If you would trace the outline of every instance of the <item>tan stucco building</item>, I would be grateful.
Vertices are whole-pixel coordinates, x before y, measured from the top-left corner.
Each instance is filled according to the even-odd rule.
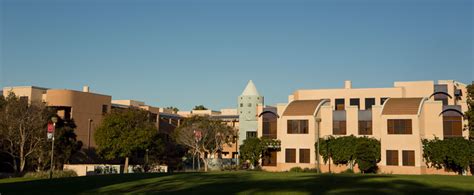
[[[452,80],[443,80],[436,83],[432,81],[400,82],[395,82],[393,87],[387,88],[352,88],[351,81],[346,81],[343,88],[337,89],[298,90],[290,95],[286,104],[279,104],[275,107],[265,107],[259,104],[258,136],[272,138],[281,140],[281,148],[264,158],[263,166],[265,170],[276,171],[284,171],[297,166],[304,168],[316,168],[315,144],[318,134],[322,138],[329,136],[346,136],[351,135],[373,137],[381,141],[381,160],[378,164],[380,172],[385,173],[411,174],[448,173],[441,170],[435,170],[426,166],[422,156],[422,139],[432,139],[436,136],[442,139],[450,137],[468,137],[468,130],[462,130],[467,121],[463,120],[463,113],[467,111],[466,94],[466,85]],[[332,170],[338,172],[344,170],[348,167],[332,165]],[[324,164],[321,157],[321,170],[326,173],[330,167]]]

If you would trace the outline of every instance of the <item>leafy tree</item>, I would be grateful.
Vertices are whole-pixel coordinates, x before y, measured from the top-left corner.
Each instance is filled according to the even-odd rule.
[[[186,119],[180,127],[176,128],[174,132],[174,136],[177,142],[182,145],[186,146],[193,155],[197,155],[203,160],[204,164],[205,171],[209,170],[208,169],[208,155],[210,158],[214,158],[219,150],[222,150],[223,144],[229,144],[232,136],[234,132],[233,128],[228,126],[219,120],[212,120],[207,116],[193,116],[193,117]]]
[[[128,167],[129,157],[137,151],[144,150],[150,146],[152,142],[152,138],[156,135],[157,131],[155,124],[148,119],[148,112],[139,109],[131,108],[130,109],[114,110],[105,116],[100,126],[96,130],[94,137],[98,147],[97,149],[98,153],[108,159],[125,158],[125,173],[128,173]]]
[[[259,138],[257,138],[251,137],[253,138],[249,138],[245,139],[239,149],[240,155],[240,159],[243,161],[248,161],[255,167],[259,166],[259,161],[266,150],[266,147]]]
[[[461,137],[456,138],[452,138],[441,140],[436,137],[432,140],[424,139],[422,140],[423,148],[423,158],[425,159],[427,167],[434,167],[437,169],[443,168],[448,171],[453,171],[461,175],[465,169],[466,171],[474,156],[474,149],[473,142],[465,139]]]
[[[166,108],[166,109],[170,109],[174,111],[172,112],[176,112],[175,113],[179,111],[179,109],[177,107],[169,106],[167,107]]]
[[[356,137],[352,135],[350,136],[337,137],[329,136],[325,138],[320,138],[320,154],[323,158],[324,163],[328,163],[329,160],[332,160],[334,164],[339,165],[349,165],[352,170],[355,163],[358,164],[359,168],[363,173],[374,172],[378,169],[376,164],[380,161],[380,142],[374,138],[360,137]],[[316,148],[317,143],[315,143]]]
[[[362,173],[376,173],[378,168],[376,163],[380,162],[381,158],[381,146],[379,141],[373,138],[363,137],[359,137],[361,138],[357,138],[357,143],[355,147],[355,160],[358,165],[359,169]]]
[[[150,146],[149,155],[147,164],[164,164],[168,165],[168,169],[175,169],[182,161],[181,157],[185,156],[185,148],[178,144],[170,135],[162,133],[157,133],[154,137],[152,142]]]
[[[46,135],[47,114],[46,113],[47,110],[43,103],[37,102],[31,102],[31,104],[26,101],[20,100],[14,93],[10,93],[3,102],[3,105],[0,109],[0,151],[4,154],[11,157],[12,161],[6,164],[10,165],[17,173],[22,173],[25,169],[27,162],[31,160],[34,155],[40,148],[41,143],[45,141]]]
[[[194,107],[193,110],[208,110],[208,108],[207,108],[203,105],[198,105]]]
[[[65,120],[57,116],[58,120],[55,127],[55,131],[54,162],[56,168],[62,169],[63,165],[70,162],[73,155],[79,152],[82,147],[83,143],[81,141],[77,141],[77,136],[74,131],[76,127],[74,120],[70,119]],[[51,141],[47,141],[42,143],[41,148],[36,155],[36,167],[37,171],[42,171],[50,167],[46,165],[51,163],[50,159]],[[55,113],[51,116],[56,115]]]
[[[470,140],[474,140],[474,83],[472,84],[467,86],[467,98],[468,110],[469,111],[465,112],[466,119],[468,120],[468,124],[466,128],[469,130],[469,138]]]

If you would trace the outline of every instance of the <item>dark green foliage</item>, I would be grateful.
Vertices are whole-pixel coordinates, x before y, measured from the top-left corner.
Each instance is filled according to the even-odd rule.
[[[127,157],[140,150],[144,150],[150,146],[152,142],[152,138],[156,135],[157,131],[155,124],[148,120],[148,113],[145,111],[137,109],[125,109],[123,110],[114,110],[105,116],[100,126],[96,130],[94,137],[98,147],[97,146],[98,153],[105,157],[107,159],[115,159],[119,157],[123,158]]]
[[[267,146],[263,143],[261,139],[252,137],[244,140],[242,145],[240,147],[240,151],[239,149],[240,155],[240,159],[243,161],[248,161],[255,167],[259,166],[259,161],[264,153],[267,149]]]
[[[166,109],[170,109],[174,111],[172,112],[176,112],[175,113],[179,111],[179,109],[177,107],[169,106],[167,107],[166,108]]]
[[[303,172],[303,169],[300,167],[294,167],[290,168],[289,172]]]
[[[362,173],[376,173],[377,171],[377,164],[381,159],[381,155],[380,150],[381,150],[379,141],[375,139],[366,137],[361,137],[357,139],[357,143],[355,146],[355,158],[359,168]]]
[[[465,117],[468,121],[467,129],[469,130],[469,138],[470,140],[474,140],[474,84],[472,84],[467,86],[467,98],[468,110],[469,111],[465,112]]]
[[[176,169],[181,161],[186,152],[184,147],[176,143],[176,141],[170,136],[168,134],[158,133],[153,137],[152,142],[149,148],[148,159],[145,160],[145,163],[150,164],[164,164],[168,165],[168,169]]]
[[[57,170],[53,171],[53,178],[60,178],[73,177],[77,177],[77,175],[75,171],[70,170],[66,170],[58,171],[60,170]],[[44,179],[48,179],[50,175],[49,176],[49,171],[42,171],[38,172],[29,172],[27,173],[22,177],[27,178]]]
[[[452,138],[441,140],[437,138],[432,140],[424,139],[422,140],[423,146],[423,158],[425,159],[427,166],[432,167],[439,169],[443,168],[448,171],[452,171],[456,172],[461,175],[464,170],[467,170],[470,164],[474,159],[474,141],[461,138]]]
[[[203,105],[198,105],[194,107],[193,110],[208,110],[208,108],[207,108]]]
[[[326,138],[320,138],[320,154],[323,158],[325,164],[331,159],[333,164],[340,165],[350,165],[351,167],[355,163],[359,164],[359,168],[363,173],[376,172],[377,168],[377,163],[380,162],[380,141],[373,138],[363,137],[356,137],[352,135],[350,136],[337,137],[329,136]],[[317,143],[315,143],[315,147],[317,147]]]

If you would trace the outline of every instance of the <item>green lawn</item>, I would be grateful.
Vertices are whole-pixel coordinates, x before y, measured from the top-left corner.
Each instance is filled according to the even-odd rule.
[[[140,174],[118,175],[95,176],[55,179],[51,180],[38,180],[4,179],[0,180],[0,195],[17,194],[55,193],[59,194],[76,193],[167,193],[192,194],[238,194],[273,193],[296,194],[358,194],[362,193],[381,194],[474,194],[474,176],[408,175],[372,175],[350,174],[323,174],[319,175],[314,173],[282,173],[233,171],[233,172],[189,173],[161,174]]]

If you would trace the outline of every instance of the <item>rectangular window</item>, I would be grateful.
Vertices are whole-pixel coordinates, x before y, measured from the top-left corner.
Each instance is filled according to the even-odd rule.
[[[372,121],[359,121],[359,123],[358,127],[359,127],[358,131],[359,135],[372,135]]]
[[[372,109],[372,106],[375,105],[375,98],[366,98],[365,101],[365,109],[368,110]]]
[[[287,133],[290,134],[308,134],[308,120],[288,120],[287,123]]]
[[[247,132],[246,133],[246,138],[256,138],[257,136],[257,132],[255,131],[249,131]]]
[[[358,98],[351,98],[350,101],[350,105],[353,106],[357,106],[359,110],[360,108],[360,99]]]
[[[415,166],[415,152],[413,151],[403,150],[402,153],[402,160],[403,166]]]
[[[20,96],[19,99],[19,101],[23,102],[28,103],[29,99],[29,97],[27,96]]]
[[[410,119],[388,119],[387,124],[388,135],[389,134],[412,134],[412,120]]]
[[[462,131],[463,127],[462,126],[462,117],[460,116],[443,116],[443,135],[445,138],[454,137],[462,137]]]
[[[386,165],[398,166],[398,151],[396,150],[386,150]]]
[[[278,164],[276,163],[277,157],[277,152],[275,151],[269,151],[265,153],[262,159],[262,166],[275,166]]]
[[[384,97],[380,99],[380,103],[381,101],[380,105],[383,105],[388,98]]]
[[[108,113],[108,105],[102,105],[102,114],[104,115]]]
[[[342,99],[335,99],[335,105],[336,103],[335,108],[337,110],[345,110],[345,103],[344,101],[346,100]]]
[[[333,121],[333,135],[346,135],[346,121]]]
[[[299,163],[310,163],[310,149],[299,149]]]
[[[286,149],[285,152],[285,162],[288,163],[296,163],[296,149]]]

